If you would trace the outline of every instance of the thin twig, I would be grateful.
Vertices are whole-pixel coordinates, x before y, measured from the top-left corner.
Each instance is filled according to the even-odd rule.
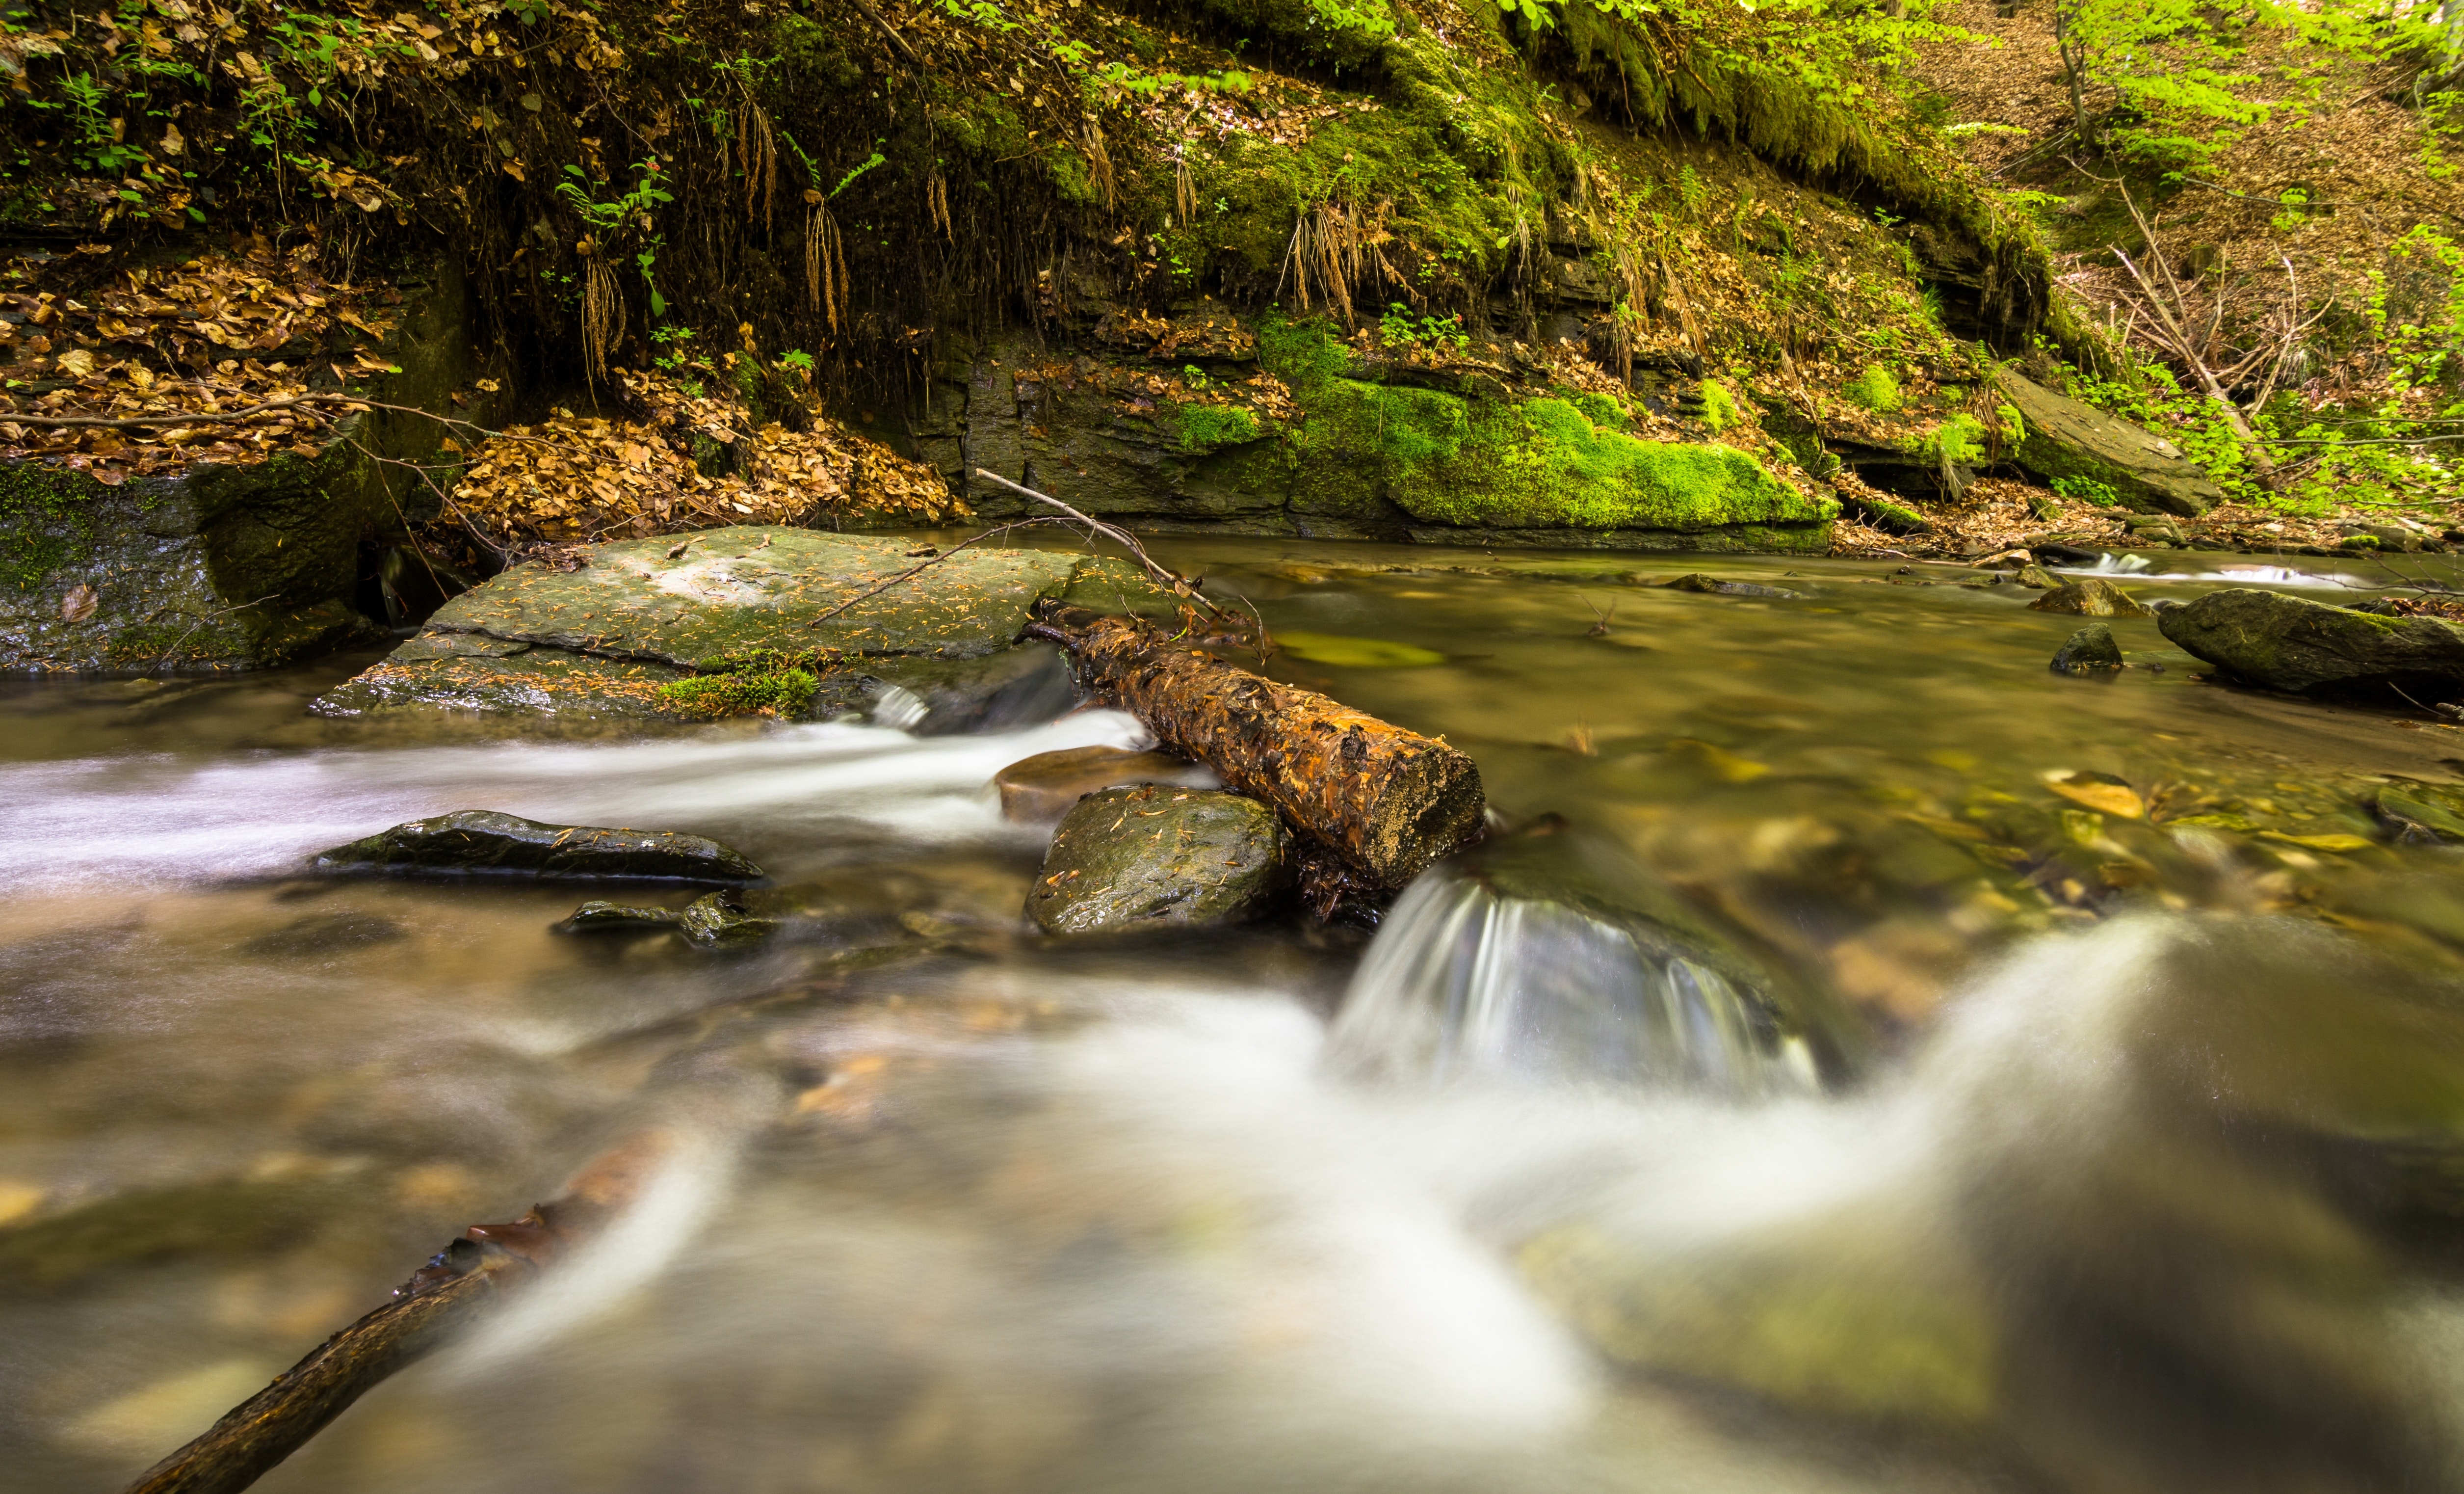
[[[1127,548],[1153,579],[1177,596],[1192,598],[1220,620],[1230,616],[1184,578],[1156,563],[1130,532],[1096,519],[1050,496],[1013,481],[980,466],[975,470],[976,476],[1059,510],[1095,533],[1099,533]]]
[[[922,58],[893,28],[882,12],[869,0],[854,0],[854,4],[867,18],[879,29],[891,45],[909,64],[919,68],[925,65]]]
[[[930,568],[949,559],[972,545],[1022,528],[1045,524],[1064,524],[1068,521],[1056,517],[1039,517],[994,527],[952,546],[906,571],[902,572],[814,617],[805,626],[817,627],[843,613],[856,604],[914,577]]]

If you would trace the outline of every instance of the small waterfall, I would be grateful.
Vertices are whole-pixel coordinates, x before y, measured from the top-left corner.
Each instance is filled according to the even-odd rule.
[[[1814,1056],[1803,1036],[1783,1031],[1780,1012],[1736,962],[1696,948],[1646,915],[1506,890],[1478,866],[1441,866],[1418,880],[1393,907],[1355,975],[1330,1038],[1329,1059],[1340,1070],[1359,1077],[1446,1080],[1473,1076],[1556,1080],[1748,1097],[1817,1089]]]

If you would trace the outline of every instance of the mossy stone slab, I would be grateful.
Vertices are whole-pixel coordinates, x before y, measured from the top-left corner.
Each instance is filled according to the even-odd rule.
[[[2157,625],[2167,639],[2199,658],[2251,682],[2295,693],[2343,683],[2428,680],[2464,681],[2464,629],[2431,617],[2388,617],[2253,589],[2235,588],[2215,591],[2187,605],[2164,610]]]
[[[660,663],[608,658],[472,635],[427,634],[407,641],[391,656],[317,700],[310,709],[326,717],[347,717],[417,708],[543,719],[682,720],[657,694],[660,684],[689,677],[686,671]]]
[[[2140,426],[2044,388],[2004,368],[1993,375],[1998,389],[2020,415],[2024,434],[2013,456],[2018,465],[2043,479],[2083,479],[2106,485],[2124,507],[2140,511],[2195,516],[2224,501],[2220,486],[2173,444]]]
[[[912,543],[775,526],[737,526],[694,534],[680,556],[668,554],[679,542],[667,536],[618,542],[590,549],[583,568],[565,572],[536,565],[520,566],[452,600],[431,619],[431,628],[682,666],[758,650],[799,652],[828,646],[851,656],[924,655],[972,658],[1008,648],[1028,619],[1031,603],[1067,591],[1080,558],[1061,551],[971,548],[823,621],[825,613],[917,565]]]

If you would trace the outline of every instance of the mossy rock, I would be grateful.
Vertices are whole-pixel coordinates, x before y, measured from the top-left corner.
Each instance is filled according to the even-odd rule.
[[[2158,616],[2159,631],[2179,647],[2246,681],[2295,693],[2340,686],[2420,684],[2449,691],[2464,679],[2464,628],[2431,617],[2389,617],[2251,589],[2233,588],[2212,591],[2186,605],[2167,608]]]
[[[1080,800],[1061,821],[1027,902],[1026,912],[1045,933],[1094,933],[1158,925],[1202,925],[1246,922],[1269,910],[1288,887],[1293,873],[1288,836],[1272,808],[1243,795],[1158,784],[1103,790]]]
[[[2056,484],[2057,491],[2099,489],[2111,492],[2119,502],[2134,510],[2194,516],[2223,501],[2222,489],[2173,444],[2137,425],[2041,387],[2005,368],[1994,373],[1995,385],[2019,416],[2023,434],[2011,457],[2024,469]]]
[[[313,863],[318,871],[345,873],[511,874],[554,878],[615,878],[734,883],[760,881],[762,870],[730,848],[699,836],[622,828],[560,826],[489,811],[463,811],[408,822],[319,855]]]
[[[286,452],[248,466],[204,464],[173,477],[135,478],[111,487],[85,474],[35,460],[0,465],[0,670],[163,674],[218,672],[274,666],[379,634],[354,608],[361,540],[429,518],[436,504],[410,475],[370,457],[433,462],[447,428],[432,420],[381,410],[346,416],[315,457]],[[458,271],[444,263],[408,286],[398,325],[380,352],[402,371],[378,378],[368,392],[389,403],[449,410],[447,395],[479,372],[469,346],[467,289]]]

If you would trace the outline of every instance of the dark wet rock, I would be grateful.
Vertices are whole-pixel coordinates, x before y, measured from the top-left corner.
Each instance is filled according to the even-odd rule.
[[[682,917],[672,910],[626,904],[605,900],[592,900],[583,903],[567,918],[553,926],[553,931],[570,934],[635,933],[674,928]]]
[[[2101,623],[2085,626],[2069,636],[2053,657],[2049,667],[2055,672],[2067,674],[2120,669],[2123,663],[2123,658],[2109,626]]]
[[[312,456],[286,452],[251,466],[200,462],[181,474],[132,478],[114,487],[86,473],[38,460],[0,462],[0,672],[216,673],[275,666],[337,646],[383,640],[378,626],[356,609],[363,540],[371,533],[399,532],[399,478],[372,457],[431,462],[449,428],[417,410],[442,410],[449,390],[469,390],[483,368],[473,354],[464,280],[455,256],[444,256],[429,276],[407,279],[394,333],[370,352],[401,371],[381,377],[370,393],[410,412],[368,411],[338,420]],[[462,415],[497,424],[497,400],[483,393]]]
[[[758,881],[764,874],[745,858],[714,840],[690,835],[614,828],[557,826],[493,812],[465,811],[406,823],[319,856],[314,864],[320,871],[488,872],[579,878],[634,878],[723,882]]]
[[[2159,631],[2181,648],[2246,681],[2297,693],[2329,686],[2394,683],[2442,686],[2464,680],[2464,630],[2436,618],[2382,616],[2257,590],[2237,588],[2217,591],[2158,615]]]
[[[1037,642],[975,658],[950,659],[927,657],[895,658],[870,661],[864,667],[859,689],[873,719],[927,737],[1012,729],[1052,721],[1075,705],[1076,694],[1066,660],[1058,648]]]
[[[1145,785],[1101,791],[1079,801],[1056,831],[1025,909],[1046,933],[1087,933],[1158,925],[1213,925],[1244,922],[1267,911],[1287,890],[1293,871],[1288,836],[1272,809],[1257,800],[1227,792]]]
[[[1059,819],[1088,794],[1111,788],[1156,783],[1187,787],[1211,787],[1214,777],[1200,767],[1167,753],[1092,746],[1036,754],[1003,768],[993,778],[1005,818],[1023,823],[1042,823]]]
[[[1702,572],[1689,572],[1667,580],[1647,583],[1661,588],[1687,592],[1782,599],[1801,599],[1804,593],[1771,585],[1724,578]]]
[[[760,944],[780,931],[777,921],[749,914],[738,900],[729,892],[714,892],[693,902],[676,918],[675,928],[690,945],[707,950],[743,949]]]
[[[406,937],[405,929],[391,919],[356,909],[341,909],[305,916],[279,929],[253,938],[241,947],[247,954],[287,957],[310,957],[393,942]]]
[[[2024,435],[2011,456],[2019,466],[2045,479],[2067,478],[2104,484],[2122,504],[2136,511],[2195,516],[2223,501],[2222,489],[2173,444],[2137,425],[2044,388],[2006,369],[1994,375],[2003,394],[2021,414]]]
[[[2049,591],[2030,604],[2031,610],[2096,616],[2120,616],[2130,617],[2150,615],[2150,610],[2109,582],[2094,577],[2077,577]]]
[[[2464,809],[2450,796],[2427,786],[2386,787],[2376,794],[2372,807],[2380,820],[2398,843],[2464,843]]]

